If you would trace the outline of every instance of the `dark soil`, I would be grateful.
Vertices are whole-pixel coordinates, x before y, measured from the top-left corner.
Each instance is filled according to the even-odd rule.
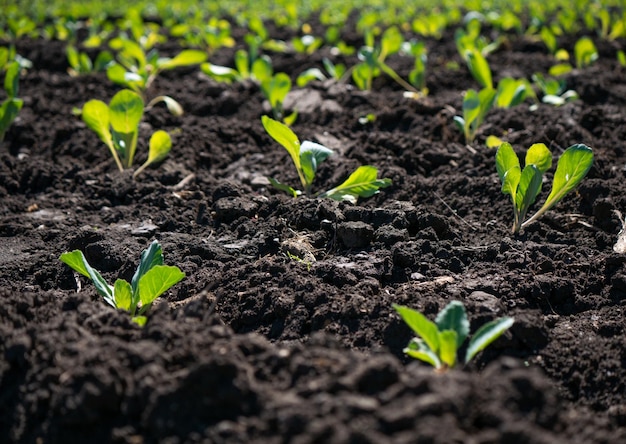
[[[118,89],[101,74],[72,78],[67,74],[63,42],[22,40],[17,51],[34,62],[20,84],[25,105],[0,150],[0,443],[288,442],[299,443],[611,443],[626,442],[626,256],[612,251],[622,224],[613,211],[626,212],[626,72],[614,58],[620,44],[597,41],[601,57],[592,67],[566,75],[568,86],[580,93],[580,100],[558,107],[542,104],[533,112],[529,102],[508,110],[491,110],[474,145],[467,147],[451,118],[460,111],[463,91],[477,86],[459,59],[450,34],[443,41],[429,41],[428,97],[420,102],[405,99],[399,86],[382,76],[368,94],[344,84],[316,83],[293,93],[299,116],[293,129],[302,138],[322,143],[337,151],[320,169],[316,190],[331,189],[360,164],[374,164],[394,185],[355,205],[305,198],[293,199],[268,187],[267,175],[295,185],[298,180],[287,153],[267,136],[259,118],[268,111],[258,86],[248,83],[225,85],[213,82],[193,68],[163,73],[148,95],[170,94],[182,104],[187,114],[174,118],[161,105],[145,114],[136,163],[144,161],[146,141],[154,129],[169,130],[175,144],[169,158],[134,181],[131,172],[120,174],[103,143],[71,111],[93,97],[108,101]],[[482,143],[490,133],[503,137],[521,153],[533,143],[545,142],[557,156],[574,143],[592,146],[596,162],[579,189],[522,234],[511,235],[512,209],[508,198],[501,194],[492,151]],[[402,355],[411,334],[392,309],[392,303],[409,305],[432,317],[452,299],[464,302],[474,329],[497,316],[514,316],[515,326],[467,367],[441,374]],[[132,277],[140,253],[153,238],[162,242],[166,263],[178,266],[188,275],[152,308],[144,329],[104,303],[89,282],[76,276],[57,259],[62,252],[79,248],[108,280]],[[547,71],[553,62],[541,45],[516,38],[489,58],[496,80],[505,75],[520,77]],[[331,54],[324,50],[313,56],[271,54],[277,70],[294,76]],[[406,79],[412,62],[395,56],[390,63]],[[215,63],[231,63],[232,49],[216,54]],[[374,123],[361,124],[358,117],[376,114]],[[452,60],[461,65],[455,72],[445,66]]]

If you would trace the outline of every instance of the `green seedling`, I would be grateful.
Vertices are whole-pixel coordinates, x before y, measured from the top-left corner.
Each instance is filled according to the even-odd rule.
[[[94,61],[92,61],[87,53],[78,51],[76,47],[72,45],[68,45],[66,49],[67,57],[69,65],[68,72],[72,77],[97,72],[104,72],[114,61],[112,54],[108,51],[103,51],[99,53]]]
[[[312,192],[312,186],[318,166],[332,154],[332,150],[322,145],[309,141],[300,142],[295,133],[288,127],[282,123],[263,115],[262,120],[264,128],[270,136],[287,150],[293,162],[301,182],[304,191],[295,189],[272,178],[268,178],[272,186],[291,195],[295,198],[303,194],[307,196],[315,196]],[[379,192],[379,189],[391,185],[391,179],[377,179],[378,170],[372,166],[361,166],[349,176],[347,180],[337,187],[317,195],[317,197],[345,200],[355,204],[359,197],[370,197]]]
[[[367,32],[365,39],[367,44],[359,49],[358,53],[358,57],[361,62],[352,67],[352,78],[357,87],[361,90],[367,91],[371,90],[373,80],[383,72],[404,88],[408,92],[421,97],[420,91],[400,77],[385,61],[388,56],[399,52],[402,48],[403,38],[398,28],[394,26],[386,30],[382,35],[380,45],[375,47],[372,32]]]
[[[341,64],[333,64],[328,58],[324,58],[322,61],[326,74],[318,68],[311,68],[306,70],[299,75],[296,80],[296,84],[300,87],[304,87],[313,80],[325,81],[331,79],[337,81],[341,81],[346,71],[345,65]]]
[[[6,62],[5,68],[4,89],[7,97],[0,105],[0,145],[3,141],[6,133],[16,118],[23,105],[23,100],[17,97],[18,93],[20,65],[17,61]]]
[[[403,43],[402,48],[403,52],[414,57],[414,66],[410,73],[408,78],[410,83],[420,92],[421,96],[425,96],[428,95],[428,89],[426,85],[426,71],[427,59],[428,59],[426,46],[424,42],[415,40],[411,40],[411,41]]]
[[[291,43],[295,51],[299,53],[310,55],[314,53],[320,48],[323,43],[323,39],[319,37],[316,37],[310,34],[307,34],[300,37],[293,38]]]
[[[462,104],[463,116],[455,116],[454,121],[457,126],[464,134],[466,143],[472,143],[487,114],[492,107],[496,96],[496,89],[485,88],[478,92],[472,89],[466,91]]]
[[[147,318],[145,314],[156,299],[186,276],[178,267],[163,265],[163,257],[161,245],[157,241],[153,241],[148,248],[141,253],[140,262],[130,282],[122,279],[117,279],[113,286],[109,285],[99,272],[91,267],[83,254],[80,250],[63,253],[59,259],[75,271],[88,278],[94,283],[96,290],[104,299],[107,303],[115,308],[128,311],[132,317],[132,321],[141,326],[145,325]]]
[[[107,77],[113,82],[132,90],[141,96],[144,102],[146,92],[160,72],[184,66],[198,65],[206,60],[207,55],[204,51],[196,50],[183,50],[173,58],[159,57],[157,50],[153,49],[146,53],[141,45],[133,41],[119,38],[111,42],[112,49],[118,50],[115,61],[107,69]],[[172,98],[168,96],[158,96],[150,101],[147,105],[147,109],[162,101],[173,115],[182,115],[182,107]]]
[[[434,322],[430,321],[420,312],[408,307],[394,304],[393,307],[404,321],[417,335],[404,350],[407,355],[413,358],[421,360],[433,366],[437,372],[443,372],[456,366],[458,359],[458,352],[469,335],[470,326],[465,309],[462,303],[458,301],[452,301],[439,312]],[[463,363],[467,364],[479,353],[499,337],[514,324],[514,319],[510,317],[502,317],[494,320],[483,325],[473,334],[466,351]]]
[[[575,43],[574,50],[575,57],[576,63],[577,68],[581,69],[589,66],[598,59],[598,53],[596,48],[592,40],[588,37],[582,37]]]
[[[199,47],[204,49],[206,53],[210,56],[217,50],[222,47],[231,48],[235,46],[235,41],[231,34],[231,24],[226,20],[215,17],[211,17],[207,23],[193,24],[185,22],[174,25],[170,30],[171,36],[181,38],[186,45],[190,47]]]
[[[571,101],[578,99],[578,94],[573,90],[567,90],[565,80],[549,79],[547,81],[541,73],[535,73],[532,77],[534,83],[543,95],[541,101],[545,103],[556,106],[560,106]]]
[[[235,52],[234,62],[235,68],[211,64],[212,63],[203,63],[200,67],[203,72],[210,77],[219,82],[228,83],[238,82],[250,79],[256,82],[260,83],[272,77],[273,69],[271,60],[267,55],[255,56],[253,52],[249,52],[243,49],[241,49]]]
[[[521,104],[526,98],[529,92],[532,91],[526,79],[515,79],[508,77],[500,80],[498,84],[497,92],[495,101],[495,105],[500,108],[509,108]]]
[[[526,215],[529,208],[535,201],[542,188],[543,175],[552,165],[552,154],[544,143],[538,143],[531,146],[526,153],[524,169],[522,171],[518,157],[510,144],[505,142],[498,149],[496,155],[496,168],[502,184],[502,192],[511,196],[511,200],[514,210],[514,220],[512,232],[517,233],[523,228],[537,220],[560,201],[581,182],[593,164],[593,154],[591,149],[583,144],[573,145],[566,149],[559,159],[554,177],[551,191],[542,207],[531,217],[525,221]]]
[[[84,105],[82,112],[82,117],[87,126],[96,133],[109,149],[120,171],[132,166],[136,150],[140,122],[143,115],[144,105],[140,95],[130,90],[122,90],[113,97],[108,105],[100,100],[91,100]],[[170,136],[166,131],[158,130],[150,137],[148,160],[133,174],[134,178],[149,165],[163,160],[168,154],[172,145]]]
[[[290,77],[285,73],[279,72],[261,82],[261,91],[270,104],[274,118],[281,120],[290,125],[295,121],[297,114],[293,113],[288,116],[284,115],[283,103],[288,93],[290,92],[292,83]]]

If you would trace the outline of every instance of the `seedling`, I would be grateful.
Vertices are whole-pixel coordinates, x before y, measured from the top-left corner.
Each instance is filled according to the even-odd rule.
[[[280,122],[263,115],[262,120],[264,128],[271,137],[285,148],[291,157],[301,182],[304,191],[295,189],[272,178],[269,178],[270,183],[279,190],[287,192],[295,198],[303,193],[308,196],[313,196],[312,186],[319,164],[328,158],[334,151],[322,145],[309,141],[305,141],[301,144],[298,138],[289,127]],[[337,200],[345,200],[355,204],[359,197],[370,197],[378,192],[380,188],[388,187],[391,183],[391,179],[377,179],[377,169],[372,166],[361,166],[349,176],[347,180],[337,187],[322,193],[317,196]]]
[[[108,147],[120,171],[132,166],[137,144],[139,128],[139,123],[143,115],[144,105],[140,96],[132,91],[128,90],[122,90],[113,97],[108,105],[99,100],[91,100],[84,105],[82,112],[82,118],[89,128],[93,130]],[[160,129],[152,134],[149,144],[149,153],[147,161],[133,174],[134,178],[149,165],[163,160],[168,154],[171,148],[171,139],[168,133]]]
[[[218,82],[229,83],[242,81],[246,79],[251,79],[260,83],[272,76],[273,71],[271,59],[265,55],[256,57],[254,52],[249,52],[243,49],[241,49],[235,52],[234,61],[235,68],[228,67],[209,63],[203,63],[200,67],[203,72]]]
[[[84,74],[107,71],[106,70],[114,61],[112,54],[108,51],[103,51],[99,53],[94,61],[92,61],[87,53],[81,52],[75,47],[71,45],[67,45],[66,51],[69,65],[68,72],[70,76],[75,77]]]
[[[509,108],[518,105],[523,102],[532,89],[529,86],[527,79],[515,79],[508,77],[499,80],[495,103],[498,108]]]
[[[12,62],[7,62],[4,83],[4,87],[7,97],[0,105],[0,144],[1,144],[7,131],[17,116],[23,105],[23,100],[17,97],[18,93],[20,64],[16,61],[10,61]]]
[[[556,106],[560,106],[568,102],[578,99],[578,94],[573,90],[567,90],[565,80],[549,79],[547,81],[541,73],[537,73],[532,76],[534,83],[542,93],[542,102]]]
[[[498,149],[496,155],[496,168],[502,184],[502,192],[511,196],[514,212],[513,233],[518,233],[521,228],[525,227],[538,219],[561,200],[581,182],[593,164],[593,154],[591,149],[583,144],[573,145],[566,149],[559,159],[554,177],[551,191],[542,207],[531,217],[525,221],[526,215],[529,208],[535,201],[541,190],[543,174],[552,166],[552,154],[544,143],[538,143],[531,146],[526,153],[525,166],[522,171],[519,160],[511,145],[505,142]]]
[[[434,322],[430,321],[420,312],[408,307],[394,304],[393,307],[405,322],[417,335],[403,351],[410,357],[421,360],[430,364],[440,373],[457,366],[458,352],[468,336],[470,327],[466,312],[462,303],[458,301],[452,301],[439,312]],[[481,326],[473,335],[468,345],[463,362],[465,365],[469,362],[479,353],[499,337],[514,324],[514,319],[510,317],[505,317],[496,319]]]
[[[59,259],[75,271],[92,280],[98,293],[102,296],[107,303],[115,308],[128,311],[134,322],[141,326],[145,325],[147,319],[145,314],[156,299],[186,276],[178,267],[163,265],[163,257],[161,245],[157,241],[153,241],[150,246],[141,253],[140,262],[130,282],[122,279],[117,279],[113,286],[109,285],[99,272],[91,267],[81,251],[76,250],[62,254]]]
[[[474,139],[487,114],[492,107],[496,96],[496,90],[490,88],[486,88],[478,92],[472,89],[466,91],[462,104],[463,116],[455,116],[454,121],[458,128],[464,133],[466,143],[471,143]]]
[[[324,58],[322,61],[326,74],[318,68],[311,68],[304,71],[297,77],[296,82],[299,87],[304,87],[310,82],[314,80],[327,81],[325,80],[333,79],[340,82],[346,72],[346,67],[342,64],[333,64],[328,58]]]
[[[582,37],[575,43],[574,50],[577,68],[581,69],[589,66],[598,59],[598,53],[596,48],[592,40],[588,37]]]
[[[142,100],[145,101],[145,93],[160,72],[184,66],[197,65],[203,63],[207,56],[205,52],[198,50],[184,50],[172,58],[161,58],[155,48],[145,53],[141,45],[131,40],[118,38],[111,42],[112,48],[118,50],[116,61],[107,68],[107,75],[109,80],[132,90],[141,96]],[[182,107],[172,98],[168,96],[158,96],[150,101],[147,105],[148,109],[161,101],[165,103],[171,113],[177,115],[182,115]]]

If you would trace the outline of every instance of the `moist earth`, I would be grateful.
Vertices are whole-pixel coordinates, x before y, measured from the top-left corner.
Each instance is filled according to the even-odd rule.
[[[156,128],[171,132],[174,143],[169,158],[133,181],[132,172],[119,173],[106,147],[71,111],[93,98],[108,101],[118,89],[102,73],[70,78],[62,41],[18,40],[17,51],[34,63],[19,83],[24,106],[0,150],[0,439],[1,443],[181,443],[186,442],[349,443],[609,443],[626,442],[626,255],[613,251],[626,209],[626,72],[614,55],[625,43],[595,40],[601,57],[592,66],[566,74],[567,87],[576,90],[581,98],[559,107],[528,102],[510,109],[492,109],[473,144],[467,145],[451,119],[461,112],[463,91],[477,86],[457,54],[450,31],[441,40],[428,40],[428,96],[420,100],[404,99],[401,88],[386,76],[376,79],[371,92],[363,92],[346,83],[314,82],[291,93],[286,105],[300,114],[293,128],[300,139],[320,142],[337,152],[320,167],[314,187],[319,191],[333,188],[361,164],[373,165],[394,183],[376,195],[353,204],[303,197],[294,199],[269,187],[267,176],[296,186],[298,179],[287,153],[264,132],[260,117],[270,111],[258,86],[250,82],[219,84],[190,67],[162,73],[148,92],[149,98],[168,93],[182,104],[186,114],[176,118],[160,105],[146,112],[141,126],[137,165],[146,158],[146,140]],[[556,156],[573,143],[592,146],[596,160],[586,179],[552,211],[518,235],[511,234],[512,204],[501,191],[492,151],[483,142],[491,133],[509,141],[520,154],[536,141],[546,143]],[[499,316],[514,316],[515,325],[466,367],[440,374],[402,354],[413,334],[392,310],[392,303],[412,306],[431,318],[453,299],[465,303],[473,330]],[[79,248],[108,281],[132,276],[141,251],[155,238],[162,244],[166,263],[180,267],[187,276],[153,306],[143,329],[102,301],[91,283],[76,275],[57,259],[61,253]],[[521,36],[511,36],[503,47],[488,57],[495,79],[545,73],[555,62],[542,45]],[[336,57],[324,48],[312,56],[270,53],[276,71],[286,71],[293,79],[307,67],[322,67],[323,56],[354,65],[356,57]],[[405,79],[412,68],[410,59],[392,56],[389,63]],[[210,60],[217,64],[231,64],[235,48],[219,50]],[[160,48],[164,55],[174,55],[180,48],[172,42]],[[277,38],[290,38],[290,31],[274,29]],[[360,38],[346,34],[346,40],[359,46]],[[571,51],[575,38],[561,42]]]

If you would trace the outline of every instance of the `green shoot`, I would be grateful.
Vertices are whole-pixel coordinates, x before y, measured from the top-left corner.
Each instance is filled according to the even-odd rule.
[[[74,46],[68,45],[66,49],[67,57],[69,65],[68,72],[70,76],[74,77],[85,74],[97,72],[104,72],[115,61],[111,53],[107,51],[103,51],[99,53],[94,61],[90,59],[88,53],[80,52]]]
[[[455,367],[458,359],[458,351],[465,341],[469,334],[470,325],[463,303],[456,301],[452,301],[438,314],[434,322],[430,321],[420,312],[405,306],[392,305],[404,321],[417,335],[403,351],[411,357],[428,363],[434,367],[436,371],[442,372]],[[476,331],[469,342],[463,363],[466,364],[513,325],[515,319],[508,317],[503,317],[485,324]]]
[[[454,121],[457,126],[464,134],[466,143],[472,143],[487,114],[492,107],[497,94],[496,90],[486,88],[478,92],[472,89],[466,91],[463,101],[462,107],[463,111],[463,116],[455,116]]]
[[[578,94],[573,90],[566,90],[566,83],[564,79],[559,80],[551,79],[546,80],[541,73],[535,73],[532,77],[534,83],[543,95],[541,101],[545,103],[556,106],[560,106],[570,101],[578,99]]]
[[[499,80],[495,103],[498,108],[509,108],[518,105],[524,101],[530,89],[527,80],[523,79],[518,80],[508,77]]]
[[[144,105],[140,95],[130,90],[122,90],[113,97],[108,105],[99,100],[91,100],[84,105],[82,112],[82,117],[87,126],[96,133],[109,149],[120,171],[132,166],[135,154],[139,129],[139,123],[143,115]],[[157,131],[151,136],[148,160],[135,172],[134,178],[150,164],[163,160],[169,152],[171,147],[171,138],[165,131]]]
[[[158,241],[153,241],[150,246],[141,253],[140,263],[133,276],[131,282],[121,279],[117,279],[113,286],[109,285],[99,272],[91,267],[83,254],[80,250],[63,253],[59,259],[75,271],[92,280],[98,292],[110,306],[130,312],[133,321],[142,327],[147,321],[145,314],[155,300],[174,285],[183,279],[185,275],[178,267],[163,265],[163,258],[162,249]]]
[[[6,69],[4,83],[4,87],[7,97],[0,105],[0,144],[1,144],[7,131],[17,116],[23,105],[23,99],[17,98],[19,87],[19,74],[21,68],[19,62],[16,61],[6,62]]]
[[[545,144],[539,143],[533,145],[527,150],[524,169],[521,169],[519,159],[510,144],[505,142],[498,149],[496,155],[496,168],[502,184],[502,192],[511,196],[514,212],[513,233],[518,233],[520,229],[530,224],[538,219],[561,200],[581,182],[593,164],[593,154],[590,148],[582,144],[573,145],[566,150],[559,159],[553,181],[552,190],[542,207],[531,217],[525,221],[526,215],[529,208],[535,201],[541,190],[543,175],[552,165],[552,155]]]
[[[589,66],[598,59],[598,53],[596,48],[592,40],[588,37],[582,37],[575,43],[574,52],[576,61],[576,65],[578,69],[584,68]]]
[[[277,142],[287,150],[297,171],[304,192],[293,188],[270,177],[269,182],[276,188],[289,194],[295,198],[303,193],[308,196],[312,196],[312,186],[318,166],[334,152],[322,145],[309,141],[300,142],[295,133],[287,126],[266,116],[262,116],[262,123],[267,133]],[[380,188],[388,187],[391,183],[391,179],[377,179],[377,169],[372,166],[360,166],[347,180],[337,187],[318,195],[318,197],[330,198],[336,200],[345,200],[355,204],[359,197],[370,197],[378,192]]]

